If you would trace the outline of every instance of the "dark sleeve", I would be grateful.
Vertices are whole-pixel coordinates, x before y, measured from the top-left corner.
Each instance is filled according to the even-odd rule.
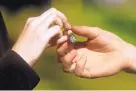
[[[12,90],[32,90],[38,83],[40,79],[38,76],[28,64],[15,52],[11,50],[9,50],[1,57],[0,62],[0,89],[3,90],[1,89]]]

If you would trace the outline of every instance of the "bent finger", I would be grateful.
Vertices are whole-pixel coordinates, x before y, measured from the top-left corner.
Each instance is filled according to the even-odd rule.
[[[72,63],[73,59],[77,56],[77,53],[75,49],[72,50],[64,56],[62,62],[66,64],[74,64]]]
[[[84,74],[85,65],[87,60],[87,56],[86,55],[82,55],[80,59],[76,62],[76,65],[74,73],[75,75],[80,77],[83,76],[84,76],[83,72]]]

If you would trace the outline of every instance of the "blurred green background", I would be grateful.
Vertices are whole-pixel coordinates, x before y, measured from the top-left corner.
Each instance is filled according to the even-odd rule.
[[[101,28],[115,33],[123,39],[128,42],[134,44],[136,44],[136,14],[136,5],[135,0],[130,0],[125,3],[110,3],[92,2],[96,0],[52,0],[51,2],[51,6],[49,7],[54,7],[56,8],[65,14],[68,18],[71,24],[75,25],[79,25],[96,26]],[[79,90],[86,89],[86,90],[93,89],[98,89],[96,90],[103,89],[136,89],[136,74],[130,74],[123,72],[111,77],[95,79],[85,79],[76,77],[71,74],[65,73],[61,70],[61,65],[57,63],[56,51],[55,48],[51,48],[46,50],[37,63],[34,68],[39,75],[41,79],[40,83],[39,83],[35,89],[40,90],[46,89],[57,90],[71,90],[71,89],[75,90],[75,89]],[[11,13],[4,9],[2,9],[4,18],[9,34],[10,38],[14,44],[22,30],[27,19],[28,18],[32,16],[37,16],[39,15],[46,10],[50,8],[45,6],[38,7],[30,6],[31,7],[26,7],[21,10],[20,11],[15,13]],[[81,38],[78,40],[82,40]]]

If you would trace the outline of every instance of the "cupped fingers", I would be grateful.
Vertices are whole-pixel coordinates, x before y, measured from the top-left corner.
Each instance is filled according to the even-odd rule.
[[[61,58],[63,63],[69,65],[74,64],[72,63],[73,59],[77,56],[77,53],[75,49],[72,50],[66,54],[66,55]]]
[[[86,55],[82,55],[78,61],[76,62],[76,66],[74,72],[73,72],[76,76],[86,78],[90,78],[90,73],[86,68],[85,70],[85,66],[87,61],[87,56]]]
[[[73,45],[69,44],[67,40],[66,42],[62,43],[63,44],[58,45],[57,50],[58,55],[60,56],[64,56],[72,50],[73,50]]]

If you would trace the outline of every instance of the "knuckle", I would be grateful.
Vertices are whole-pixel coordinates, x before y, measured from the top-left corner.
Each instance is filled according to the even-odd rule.
[[[66,58],[65,60],[63,56],[61,59],[61,60],[63,63],[63,65],[68,65],[66,62]]]
[[[27,21],[28,24],[32,19],[33,18],[28,18]]]
[[[67,18],[66,18],[62,19],[62,21],[63,23],[67,23],[68,22]],[[64,15],[64,14],[63,13],[63,15]]]
[[[92,79],[96,78],[94,73],[93,73],[91,69],[90,68],[90,72],[87,68],[86,70],[88,73],[89,74],[87,78],[91,78]]]
[[[57,9],[53,7],[52,6],[51,10],[56,11]]]
[[[88,78],[94,79],[100,77],[96,74],[91,70],[90,71],[90,72],[87,70],[89,73],[90,74]]]
[[[74,74],[79,77],[84,78],[85,78],[84,75],[84,71],[79,71],[75,70]]]
[[[65,63],[67,64],[71,64],[72,62],[71,58],[70,60],[68,56],[64,56]]]
[[[81,77],[81,73],[76,70],[74,70],[74,75],[78,76],[76,77]]]
[[[31,17],[27,19],[27,23],[28,23],[35,19],[35,17]]]
[[[26,22],[27,26],[32,26],[32,27],[36,26],[37,22],[37,18],[36,20],[37,17],[30,17],[29,19],[28,17],[27,24]]]
[[[62,54],[67,54],[67,52],[62,52],[65,51],[61,48],[63,48],[63,44],[61,47],[57,49],[57,53],[61,55]]]
[[[58,49],[57,52],[60,57],[63,57],[63,60],[66,60],[64,59],[65,53],[63,53],[61,49]]]
[[[84,71],[83,71],[80,73],[80,76],[81,78],[85,78],[85,74],[84,74]],[[90,75],[89,75],[90,76]],[[90,78],[90,77],[89,77]]]
[[[60,54],[60,49],[57,49],[57,53]]]
[[[56,25],[51,28],[59,35],[61,29],[60,28],[58,25]]]
[[[54,29],[60,30],[60,27],[57,25],[53,27],[56,28]]]
[[[30,27],[33,27],[37,25],[35,24],[37,24],[35,20],[31,20],[27,25]]]
[[[61,69],[63,70],[63,72],[67,73],[71,72],[66,68]]]

